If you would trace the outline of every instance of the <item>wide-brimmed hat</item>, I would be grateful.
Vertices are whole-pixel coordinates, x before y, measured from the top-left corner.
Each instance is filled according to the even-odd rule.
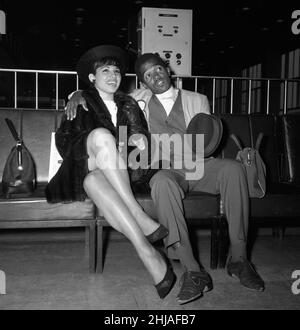
[[[79,60],[76,68],[79,78],[83,81],[88,84],[90,82],[88,77],[91,72],[92,74],[94,69],[93,67],[94,63],[106,57],[111,57],[115,58],[120,64],[120,69],[122,74],[126,73],[127,65],[127,55],[125,51],[118,47],[113,45],[102,45],[93,48],[87,51]]]
[[[197,154],[203,154],[203,150],[197,150],[201,147],[196,144],[196,134],[204,134],[204,157],[210,157],[216,150],[220,144],[223,132],[223,126],[220,118],[214,115],[210,115],[205,113],[200,113],[193,117],[189,124],[187,128],[187,134],[191,134],[191,139],[188,140],[194,153]]]

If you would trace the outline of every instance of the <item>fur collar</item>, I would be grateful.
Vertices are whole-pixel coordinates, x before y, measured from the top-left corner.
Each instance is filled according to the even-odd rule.
[[[101,122],[105,122],[108,126],[107,128],[110,130],[116,130],[111,120],[111,116],[109,111],[99,93],[95,88],[91,88],[91,89],[84,91],[82,95],[85,99],[90,110],[93,110]],[[119,91],[114,94],[114,100],[116,104],[118,109],[117,116],[117,127],[123,125],[127,123],[127,117],[126,113],[132,109],[137,106],[137,105],[134,99],[122,92]]]

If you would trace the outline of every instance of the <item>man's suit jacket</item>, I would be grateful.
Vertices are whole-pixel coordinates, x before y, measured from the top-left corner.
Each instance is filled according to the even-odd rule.
[[[205,113],[210,114],[210,107],[207,96],[202,94],[181,89],[182,105],[183,110],[186,124],[186,128],[191,120],[196,114],[201,113]],[[149,89],[135,89],[130,95],[137,101],[144,101],[144,108],[142,108],[148,123],[149,121],[149,109],[148,105],[151,98],[153,94]]]

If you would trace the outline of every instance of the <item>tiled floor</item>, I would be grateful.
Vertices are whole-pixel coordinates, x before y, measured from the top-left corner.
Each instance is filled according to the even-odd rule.
[[[6,273],[7,295],[0,295],[0,309],[73,309],[134,310],[140,309],[153,310],[164,310],[249,309],[300,309],[300,295],[294,295],[290,289],[294,280],[291,276],[294,270],[300,270],[300,236],[287,235],[283,241],[269,236],[259,236],[255,243],[252,255],[252,259],[266,283],[266,290],[262,293],[253,292],[242,287],[238,282],[227,275],[225,270],[209,270],[209,249],[210,244],[209,236],[200,236],[198,246],[202,263],[210,272],[214,283],[214,289],[203,297],[193,302],[182,306],[178,305],[175,298],[178,291],[178,283],[182,271],[178,263],[173,263],[175,272],[178,276],[177,282],[171,293],[163,300],[159,299],[152,284],[151,280],[130,243],[117,233],[112,232],[108,241],[104,271],[103,274],[92,275],[88,273],[88,260],[85,254],[83,237],[84,233],[78,232],[73,235],[73,239],[69,239],[68,234],[62,235],[54,233],[14,234],[10,233],[9,237],[0,233],[0,269]]]

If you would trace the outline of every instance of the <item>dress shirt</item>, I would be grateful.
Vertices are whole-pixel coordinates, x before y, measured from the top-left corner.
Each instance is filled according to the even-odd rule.
[[[113,100],[103,100],[111,115],[111,119],[115,127],[116,127],[117,123],[117,109],[118,111],[116,104]]]
[[[166,112],[166,113],[168,117],[172,109],[178,95],[178,90],[171,86],[167,91],[161,94],[155,94],[158,99],[162,105]]]

